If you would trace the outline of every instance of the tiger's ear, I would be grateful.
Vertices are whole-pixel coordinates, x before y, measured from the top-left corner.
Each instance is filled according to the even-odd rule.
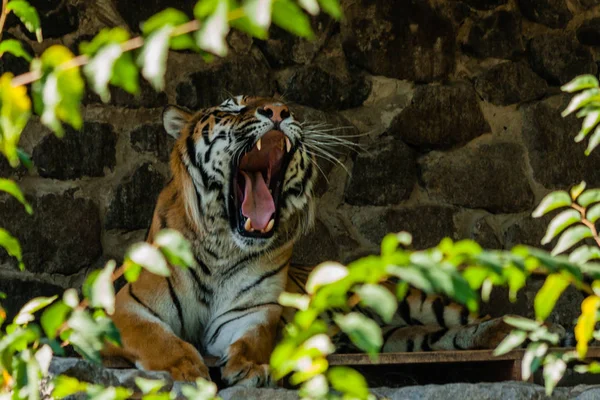
[[[192,116],[193,115],[184,109],[174,105],[169,105],[164,108],[162,115],[162,119],[163,123],[165,129],[168,134],[176,139],[180,136],[181,131],[185,125],[185,124],[189,122]]]

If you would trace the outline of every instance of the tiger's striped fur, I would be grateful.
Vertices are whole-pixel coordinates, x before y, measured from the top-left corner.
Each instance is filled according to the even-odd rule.
[[[309,270],[289,267],[294,241],[311,227],[314,215],[315,153],[307,147],[308,133],[279,100],[238,96],[218,106],[192,114],[172,106],[165,110],[163,118],[166,131],[177,138],[171,157],[170,165],[173,177],[159,196],[148,236],[148,242],[163,228],[177,229],[191,242],[198,266],[185,270],[171,267],[171,277],[165,278],[143,271],[138,281],[124,286],[117,295],[113,320],[121,333],[123,348],[109,346],[104,352],[105,357],[123,357],[143,369],[168,371],[177,380],[192,380],[198,377],[209,378],[202,355],[220,356],[222,380],[230,385],[262,386],[271,384],[267,367],[283,310],[276,300],[284,289],[301,292]],[[384,328],[386,339],[383,351],[400,351],[491,347],[507,332],[497,320],[480,323],[458,306],[444,302],[439,298],[430,298],[413,291],[402,303],[393,324]],[[253,225],[244,233],[236,204],[236,169],[251,152],[261,151],[259,140],[275,130],[289,141],[289,163],[283,173],[272,231],[257,233]],[[268,173],[270,177],[272,165],[269,160]],[[290,318],[289,309],[282,318]]]

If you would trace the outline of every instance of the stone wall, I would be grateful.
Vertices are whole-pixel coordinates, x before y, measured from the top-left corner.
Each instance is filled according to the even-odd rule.
[[[0,255],[0,291],[7,292],[13,307],[31,296],[59,292],[70,285],[80,285],[87,272],[113,258],[120,259],[128,244],[144,239],[157,195],[168,178],[168,156],[172,143],[159,124],[163,105],[174,102],[193,109],[216,104],[230,94],[281,95],[303,106],[312,120],[326,120],[338,126],[355,126],[362,151],[340,154],[340,166],[324,162],[316,230],[299,244],[294,255],[296,263],[315,264],[330,258],[346,261],[377,250],[377,244],[387,231],[412,231],[418,248],[434,245],[443,237],[476,239],[487,248],[508,248],[520,242],[537,246],[548,221],[530,218],[534,206],[550,190],[567,187],[585,179],[590,185],[600,185],[600,150],[586,159],[583,145],[572,142],[580,122],[559,116],[568,99],[558,87],[580,73],[598,74],[600,28],[600,0],[348,0],[344,2],[345,20],[340,24],[322,15],[313,21],[317,39],[308,43],[274,28],[268,41],[257,41],[235,32],[229,35],[230,56],[208,64],[195,54],[177,51],[170,54],[165,92],[156,94],[144,83],[138,99],[114,89],[110,103],[105,105],[93,94],[86,95],[84,109],[85,125],[80,133],[68,129],[63,140],[56,139],[35,119],[26,127],[21,146],[33,156],[34,170],[10,170],[2,160],[0,175],[18,179],[36,211],[28,217],[14,201],[0,197],[0,224],[20,238],[28,271],[21,274],[5,254]],[[138,33],[140,21],[168,6],[190,11],[195,0],[33,0],[41,13],[46,42],[37,45],[17,22],[9,18],[10,34],[27,41],[36,55],[52,43],[62,43],[74,49],[104,26],[123,25]],[[28,65],[5,54],[0,69],[24,73]],[[530,309],[531,298],[521,299],[522,310]]]

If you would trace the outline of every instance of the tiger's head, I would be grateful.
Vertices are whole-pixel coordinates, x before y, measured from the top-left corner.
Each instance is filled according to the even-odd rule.
[[[215,242],[214,246],[226,247],[226,241],[245,251],[255,251],[268,248],[274,241],[292,241],[312,225],[314,217],[314,200],[313,189],[317,175],[314,155],[305,144],[302,124],[296,120],[287,105],[276,99],[242,96],[228,99],[218,106],[191,113],[176,106],[168,106],[163,113],[163,122],[166,132],[177,139],[171,157],[171,168],[174,176],[180,176],[185,201],[186,215],[197,224],[199,230]]]

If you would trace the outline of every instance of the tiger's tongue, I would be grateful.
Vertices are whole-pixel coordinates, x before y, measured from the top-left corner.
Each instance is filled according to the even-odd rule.
[[[245,190],[244,199],[242,205],[242,213],[246,218],[250,218],[251,222],[252,228],[256,230],[261,230],[265,228],[270,220],[275,210],[275,206],[273,198],[263,177],[260,171],[253,172],[240,170],[245,179]]]

